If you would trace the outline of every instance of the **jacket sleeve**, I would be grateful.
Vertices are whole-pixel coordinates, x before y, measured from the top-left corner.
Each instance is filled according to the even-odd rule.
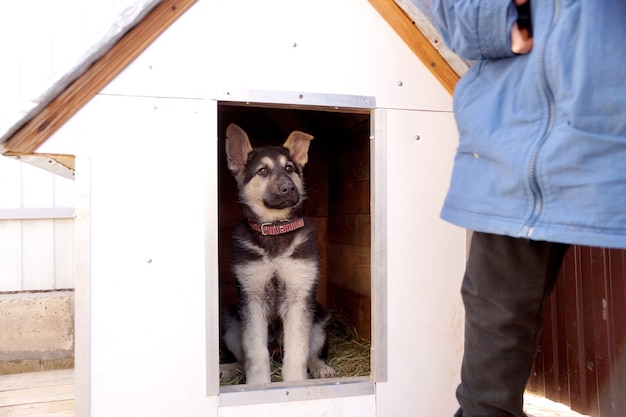
[[[434,24],[448,47],[463,58],[471,60],[504,58],[514,56],[511,50],[511,42],[510,35],[512,26],[518,16],[513,0],[432,0],[432,9]]]

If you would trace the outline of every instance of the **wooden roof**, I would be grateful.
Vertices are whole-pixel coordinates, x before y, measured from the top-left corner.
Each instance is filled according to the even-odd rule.
[[[22,159],[44,168],[58,166],[74,172],[74,158],[70,155],[36,154],[37,149],[83,106],[126,67],[173,23],[198,0],[163,0],[136,25],[130,30],[83,73],[70,83],[55,97],[29,120],[27,120],[2,142],[0,148],[4,155]],[[451,59],[443,57],[438,46],[443,45],[428,27],[428,22],[420,18],[418,9],[405,0],[369,0],[370,3],[431,72],[447,91],[451,93],[463,69]],[[425,33],[431,33],[430,40]]]

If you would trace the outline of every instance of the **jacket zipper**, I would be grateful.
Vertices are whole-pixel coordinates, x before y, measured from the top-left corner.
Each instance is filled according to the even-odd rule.
[[[539,152],[541,148],[546,141],[553,128],[554,124],[556,110],[556,106],[553,94],[548,81],[545,68],[546,60],[546,45],[551,33],[555,26],[560,14],[560,0],[555,0],[553,17],[550,30],[541,46],[538,74],[546,95],[549,110],[548,115],[548,122],[545,130],[542,136],[535,146],[532,152],[528,168],[528,177],[529,185],[533,199],[533,209],[530,215],[522,229],[520,235],[526,238],[530,238],[534,230],[534,227],[541,213],[543,206],[543,199],[537,176],[536,167]]]

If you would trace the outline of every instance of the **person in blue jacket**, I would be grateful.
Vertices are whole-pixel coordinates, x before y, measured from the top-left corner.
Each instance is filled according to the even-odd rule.
[[[542,304],[553,288],[565,252],[570,244],[620,248],[626,248],[626,0],[532,0],[532,4],[524,0],[431,0],[433,20],[447,45],[460,56],[474,62],[454,90],[454,110],[460,137],[450,186],[441,215],[443,219],[473,231],[469,255],[461,291],[466,312],[464,354],[457,396],[460,406],[456,417],[523,417],[523,393],[533,366],[542,322]]]

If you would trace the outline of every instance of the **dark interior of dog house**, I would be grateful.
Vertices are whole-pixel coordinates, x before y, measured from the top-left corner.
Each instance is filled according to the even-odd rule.
[[[320,253],[321,269],[317,299],[334,314],[329,327],[329,364],[336,368],[337,376],[345,377],[369,375],[369,344],[371,332],[371,242],[370,179],[370,112],[366,110],[311,108],[301,108],[225,102],[218,104],[219,158],[219,244],[220,312],[224,311],[236,302],[236,285],[231,269],[232,233],[235,226],[242,221],[235,181],[227,167],[225,151],[225,131],[228,124],[235,123],[248,133],[252,147],[267,145],[282,145],[292,131],[299,130],[315,136],[309,147],[308,162],[303,170],[307,193],[304,214],[313,220]],[[350,369],[359,361],[366,363],[357,369]],[[342,357],[347,357],[345,370],[341,364]],[[358,351],[342,352],[356,346]]]

